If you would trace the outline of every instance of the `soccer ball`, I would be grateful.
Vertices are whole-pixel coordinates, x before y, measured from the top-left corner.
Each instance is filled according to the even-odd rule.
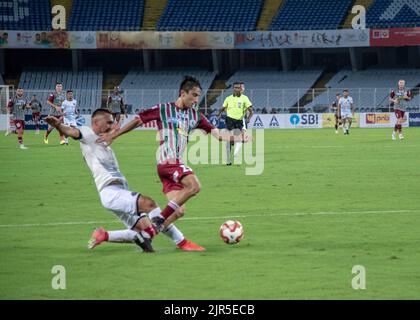
[[[243,239],[244,233],[243,227],[241,223],[239,221],[233,220],[229,220],[222,224],[220,228],[220,235],[223,241],[228,244],[235,244],[239,242]]]

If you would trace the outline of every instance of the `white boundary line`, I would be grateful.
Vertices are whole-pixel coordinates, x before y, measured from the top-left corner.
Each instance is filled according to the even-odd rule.
[[[305,212],[283,213],[260,214],[238,215],[221,216],[203,217],[190,217],[182,218],[182,220],[189,221],[212,220],[220,220],[236,218],[253,218],[257,217],[259,218],[281,216],[299,216],[322,215],[337,215],[360,214],[388,214],[411,213],[420,212],[420,209],[416,210],[384,210],[366,211],[362,211],[322,212]],[[50,227],[72,225],[97,225],[115,223],[122,223],[118,220],[107,220],[105,221],[88,221],[66,222],[45,223],[25,224],[8,224],[0,225],[0,228],[20,228],[43,227]]]

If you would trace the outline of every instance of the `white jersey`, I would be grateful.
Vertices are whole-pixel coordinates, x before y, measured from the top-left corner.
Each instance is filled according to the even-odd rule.
[[[62,106],[61,104],[62,111],[64,115],[64,123],[67,124],[76,124],[76,114],[77,102],[74,98],[72,101],[68,101],[68,100],[63,101]]]
[[[99,192],[105,187],[109,185],[111,182],[118,181],[123,185],[127,187],[127,182],[125,178],[119,170],[119,166],[113,150],[108,146],[106,146],[104,142],[99,144],[95,142],[99,138],[90,127],[84,126],[79,128],[81,135],[80,144],[83,156],[93,175],[97,188]]]
[[[348,96],[347,98],[342,97],[339,99],[339,103],[341,107],[341,114],[348,114],[352,112],[351,109],[351,105],[353,104],[353,100],[352,97]]]

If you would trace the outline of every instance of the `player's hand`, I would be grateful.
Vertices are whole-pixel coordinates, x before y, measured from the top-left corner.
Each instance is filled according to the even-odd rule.
[[[53,127],[56,127],[62,122],[56,118],[51,116],[47,116],[45,119],[45,120],[49,125]]]
[[[108,146],[113,142],[113,138],[111,134],[107,133],[102,133],[104,134],[100,134],[99,138],[96,141],[96,143],[104,143]]]

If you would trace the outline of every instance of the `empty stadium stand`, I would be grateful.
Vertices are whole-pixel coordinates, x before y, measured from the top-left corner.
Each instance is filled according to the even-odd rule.
[[[15,0],[11,1],[0,1],[0,29],[7,30],[38,30],[47,31],[51,30],[51,9],[49,0]]]
[[[236,72],[227,82],[230,86],[237,81],[241,81],[245,83],[245,93],[250,99],[254,106],[254,110],[266,108],[270,110],[275,107],[278,112],[288,112],[290,108],[294,106],[306,93],[313,85],[322,74],[322,69],[316,68],[312,69],[298,69],[294,71],[282,72],[284,71],[262,70],[244,70]],[[233,93],[231,86],[219,96],[213,107],[217,109],[221,107],[225,98]]]
[[[338,0],[334,1],[326,0],[311,1],[291,0],[285,0],[285,1],[278,13],[270,25],[269,30],[305,30],[328,29],[337,29],[344,20],[348,11],[352,4],[352,0]]]
[[[312,102],[305,106],[306,109],[317,111],[324,111],[332,102],[335,98],[336,93],[341,93],[343,89],[348,88],[354,101],[356,112],[386,111],[389,107],[388,97],[391,89],[395,89],[399,79],[405,79],[407,88],[413,88],[420,85],[420,69],[381,69],[371,68],[366,70],[355,72],[348,70],[342,70],[335,75],[326,85],[326,90],[315,98]],[[409,111],[419,110],[419,96],[412,99],[409,103]]]
[[[420,26],[420,0],[377,0],[373,4],[367,11],[366,19],[367,27],[370,28],[387,28],[391,27],[395,28],[404,27],[416,27]]]
[[[169,0],[164,12],[159,21],[157,28],[160,31],[181,31],[185,30],[194,31],[250,31],[255,30],[257,22],[262,6],[262,0],[232,0],[228,1],[222,0],[214,0],[210,1],[204,0]]]
[[[73,0],[72,9],[69,24],[69,30],[80,31],[113,31],[117,30],[132,31],[138,31],[141,29],[144,6],[144,0],[127,0],[123,1],[117,0],[103,0],[99,1],[93,0]]]
[[[178,96],[180,83],[185,75],[193,75],[199,79],[203,90],[202,96],[204,97],[206,92],[211,85],[215,77],[215,73],[203,70],[179,70],[153,71],[146,73],[144,71],[136,69],[132,69],[123,80],[120,85],[121,89],[124,90],[124,95],[127,105],[131,105],[133,110],[140,108],[146,108],[151,107],[159,103],[163,103],[176,100]]]
[[[63,85],[63,90],[73,89],[74,93],[74,97],[78,102],[78,108],[81,110],[90,110],[92,111],[101,106],[102,84],[103,77],[102,70],[98,69],[89,69],[77,72],[73,72],[68,70],[51,69],[45,68],[36,68],[32,69],[27,69],[22,72],[19,85],[21,87],[25,90],[28,97],[35,93],[37,95],[43,106],[43,111],[48,111],[46,103],[49,94],[54,91],[56,82],[61,82]]]

